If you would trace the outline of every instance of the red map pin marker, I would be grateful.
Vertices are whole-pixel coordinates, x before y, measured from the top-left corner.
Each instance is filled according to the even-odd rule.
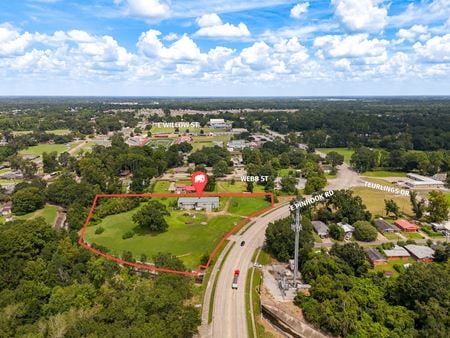
[[[208,179],[207,175],[204,172],[198,171],[194,173],[193,173],[191,178],[192,182],[192,184],[196,190],[198,197],[200,198],[206,185],[207,185]]]

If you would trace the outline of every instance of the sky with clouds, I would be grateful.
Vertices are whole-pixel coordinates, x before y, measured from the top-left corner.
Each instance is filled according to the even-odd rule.
[[[278,0],[17,0],[0,2],[0,95],[89,95],[158,96],[301,96],[406,95],[450,95],[450,0],[320,0],[300,1]]]

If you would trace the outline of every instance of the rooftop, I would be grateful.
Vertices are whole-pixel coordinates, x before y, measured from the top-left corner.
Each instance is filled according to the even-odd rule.
[[[393,249],[388,250],[384,250],[385,255],[388,257],[409,257],[410,255],[408,251],[404,248],[396,245]]]
[[[368,248],[367,251],[366,250],[368,256],[371,261],[383,260],[386,261],[386,259],[377,249],[373,248]]]
[[[381,231],[391,230],[394,231],[400,231],[400,229],[396,226],[387,222],[382,219],[377,219],[379,220],[375,220],[375,224],[377,228]]]
[[[418,226],[408,221],[403,219],[399,219],[395,221],[395,224],[401,228],[401,229],[408,230],[418,230],[419,228]]]
[[[434,253],[433,249],[427,246],[423,246],[419,245],[410,244],[405,246],[406,249],[415,257],[419,259],[429,258],[433,258]]]
[[[328,232],[328,227],[324,222],[320,221],[313,221],[311,222],[316,232],[319,234],[324,233],[322,234],[327,234]]]
[[[199,197],[201,198],[193,197],[180,197],[178,200],[179,203],[186,204],[193,204],[200,203],[204,204],[215,203],[219,203],[219,197]]]

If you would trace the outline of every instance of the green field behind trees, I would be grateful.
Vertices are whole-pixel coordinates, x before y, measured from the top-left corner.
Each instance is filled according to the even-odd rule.
[[[188,269],[196,269],[200,262],[200,258],[205,254],[209,255],[222,238],[239,222],[252,213],[270,206],[269,202],[265,201],[264,197],[231,197],[219,212],[214,212],[174,210],[169,206],[170,216],[165,217],[169,227],[166,232],[158,233],[143,231],[133,222],[132,218],[142,205],[134,210],[106,217],[96,224],[88,227],[84,238],[90,245],[94,243],[108,249],[110,254],[120,257],[124,251],[131,251],[135,259],[139,260],[142,254],[146,255],[148,262],[152,262],[152,257],[160,252],[168,252],[180,258]],[[175,202],[177,198],[154,198],[167,205]],[[136,233],[132,238],[122,239],[123,234],[132,231]],[[105,230],[100,234],[94,234],[99,227]]]

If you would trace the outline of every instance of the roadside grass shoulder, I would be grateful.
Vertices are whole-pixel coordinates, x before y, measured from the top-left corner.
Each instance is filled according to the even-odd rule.
[[[361,176],[372,177],[406,177],[406,173],[405,172],[395,171],[375,170],[373,171],[367,171],[362,173]]]

